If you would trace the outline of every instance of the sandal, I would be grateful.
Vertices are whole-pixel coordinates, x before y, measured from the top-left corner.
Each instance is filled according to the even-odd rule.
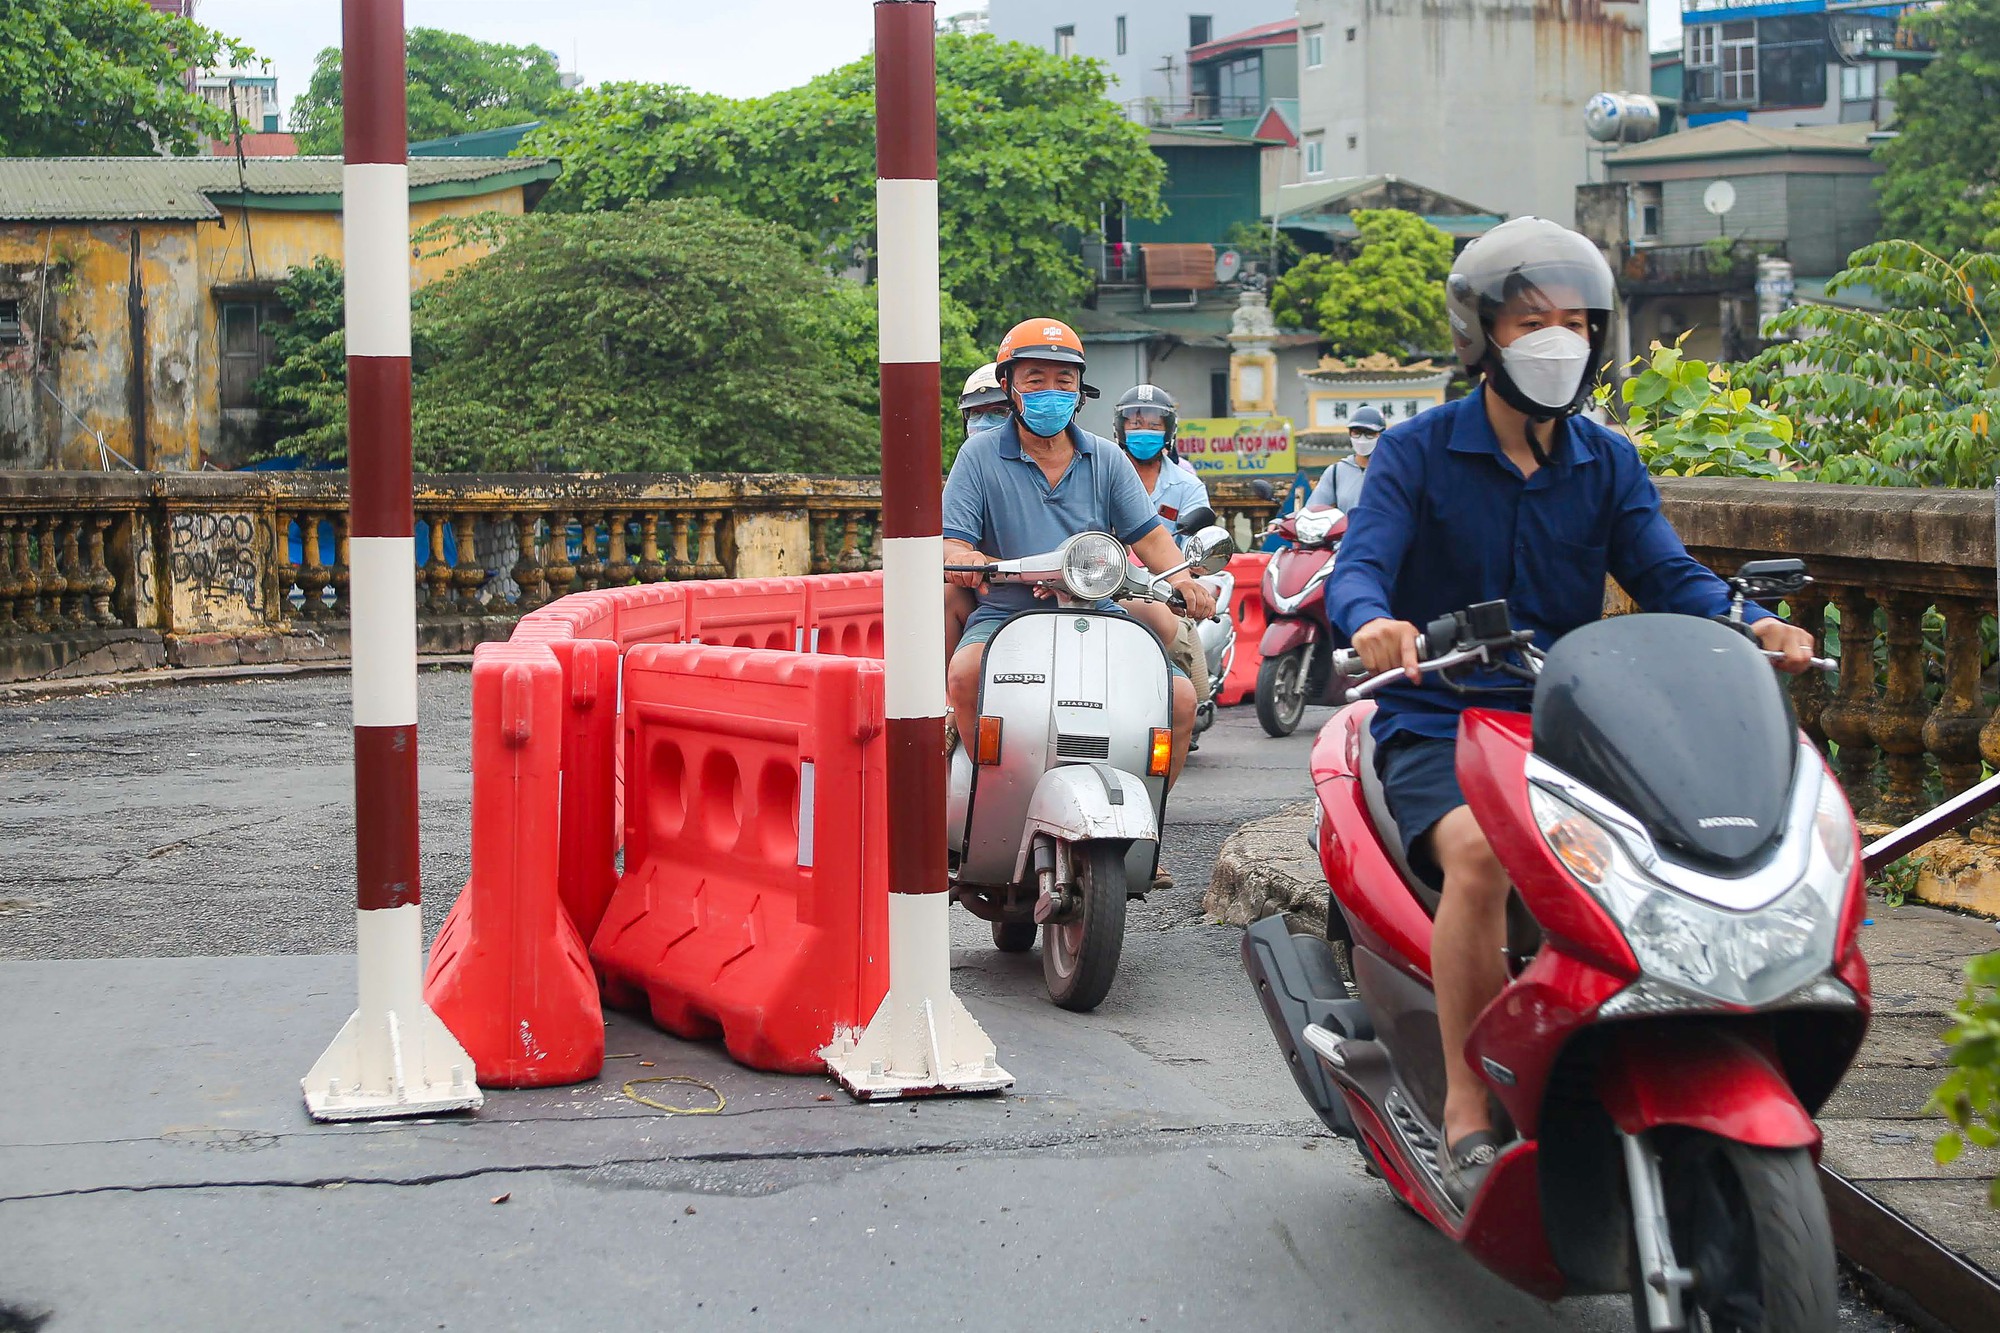
[[[1505,1143],[1498,1132],[1490,1130],[1482,1130],[1463,1136],[1443,1153],[1440,1161],[1441,1173],[1448,1195],[1462,1214],[1478,1193]]]

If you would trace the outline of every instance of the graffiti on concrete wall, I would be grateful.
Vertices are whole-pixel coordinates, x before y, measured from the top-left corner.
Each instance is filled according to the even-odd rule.
[[[176,627],[201,630],[230,628],[261,618],[264,601],[264,563],[256,516],[246,513],[186,512],[174,514],[170,522],[168,569],[174,598]]]

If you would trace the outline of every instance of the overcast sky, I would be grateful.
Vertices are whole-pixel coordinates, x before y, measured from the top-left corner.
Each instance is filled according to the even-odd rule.
[[[545,47],[557,53],[564,68],[576,67],[590,83],[626,80],[675,83],[731,97],[757,96],[795,85],[867,53],[873,30],[870,0],[405,0],[406,25],[444,28],[488,41]],[[248,43],[273,63],[288,118],[291,99],[304,90],[319,50],[339,43],[341,4],[333,0],[198,0],[197,17],[205,24]]]

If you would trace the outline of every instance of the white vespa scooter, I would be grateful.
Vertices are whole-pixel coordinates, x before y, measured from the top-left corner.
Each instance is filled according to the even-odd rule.
[[[1158,638],[1140,621],[1095,609],[1107,597],[1180,601],[1163,580],[1186,569],[1218,570],[1234,551],[1227,531],[1213,526],[1188,539],[1184,563],[1156,577],[1131,567],[1123,544],[1103,532],[1078,534],[1053,553],[951,570],[985,573],[992,582],[1040,585],[1052,593],[1049,603],[1006,620],[985,648],[978,718],[959,720],[960,744],[951,757],[947,817],[951,894],[973,914],[991,922],[995,945],[1008,953],[1027,951],[1042,926],[1044,976],[1051,998],[1062,1008],[1088,1012],[1109,992],[1122,946],[1127,897],[1144,894],[1156,868],[1171,747],[1170,668]]]

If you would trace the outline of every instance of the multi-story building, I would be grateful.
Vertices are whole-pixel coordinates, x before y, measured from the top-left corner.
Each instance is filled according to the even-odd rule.
[[[1000,39],[1035,45],[1059,54],[1089,57],[1103,62],[1112,81],[1107,94],[1126,108],[1131,118],[1157,125],[1172,117],[1159,110],[1191,101],[1187,63],[1189,50],[1260,25],[1292,17],[1293,0],[1194,0],[1190,4],[1168,0],[989,0],[989,29]]]
[[[1862,9],[1837,0],[1682,0],[1683,43],[1679,61],[1681,112],[1690,127],[1730,119],[1783,127],[1852,123],[1886,124],[1893,112],[1893,83],[1898,74],[1935,56],[1927,43],[1901,23],[1901,14],[1923,5],[1896,0]]]
[[[1573,217],[1574,190],[1592,177],[1592,144],[1584,131],[1583,110],[1591,95],[1606,91],[1645,91],[1650,85],[1645,6],[1637,0],[1600,0],[1588,5],[1523,4],[1515,0],[1297,0],[1300,31],[1299,130],[1305,181],[1382,175],[1420,181],[1432,189],[1518,215],[1532,213],[1567,222]]]
[[[195,90],[201,98],[239,120],[245,133],[274,133],[280,131],[280,108],[275,75],[236,69],[202,71],[196,78]]]
[[[1876,238],[1879,222],[1875,185],[1882,166],[1872,157],[1868,124],[1786,126],[1724,120],[1619,149],[1607,156],[1608,182],[1578,188],[1578,227],[1605,250],[1617,275],[1621,300],[1616,359],[1685,337],[1689,353],[1710,360],[1742,360],[1760,347],[1757,308],[1760,261],[1783,260],[1801,298],[1824,290],[1826,279],[1844,267],[1849,253]]]

